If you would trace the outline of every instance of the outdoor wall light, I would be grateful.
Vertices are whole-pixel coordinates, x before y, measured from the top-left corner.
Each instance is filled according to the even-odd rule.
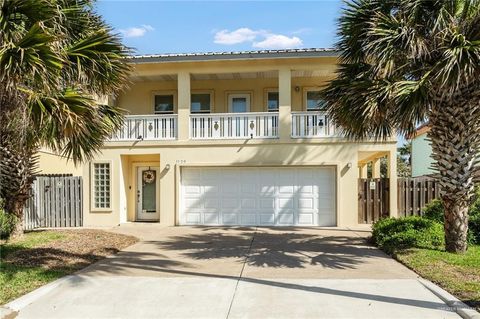
[[[294,88],[296,92],[299,92],[300,91],[300,87],[299,86],[295,86],[295,88]]]
[[[170,169],[170,164],[166,164],[165,169],[168,170]]]

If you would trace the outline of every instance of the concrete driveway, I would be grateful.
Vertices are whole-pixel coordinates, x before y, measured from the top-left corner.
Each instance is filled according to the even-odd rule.
[[[142,240],[113,257],[106,259],[18,301],[12,305],[21,308],[18,318],[426,318],[460,318],[446,304],[418,281],[415,274],[377,249],[368,245],[365,240],[369,232],[335,229],[299,228],[161,227],[154,224],[125,224],[111,231],[138,236]]]

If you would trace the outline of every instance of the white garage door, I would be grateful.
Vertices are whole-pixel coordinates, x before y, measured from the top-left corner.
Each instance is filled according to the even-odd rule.
[[[292,225],[307,226],[336,226],[335,201],[335,172],[333,168],[203,168],[183,168],[181,174],[181,202],[180,225],[249,225],[282,226]]]

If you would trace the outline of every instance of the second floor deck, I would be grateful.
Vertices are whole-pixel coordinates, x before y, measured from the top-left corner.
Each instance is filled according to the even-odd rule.
[[[280,137],[279,112],[249,112],[247,113],[223,113],[201,114],[191,114],[187,123],[179,123],[177,114],[159,115],[127,115],[121,129],[112,137],[111,141],[132,141],[145,140],[149,141],[174,140],[178,139],[179,124],[188,126],[188,138],[194,140],[252,139],[276,139]],[[339,131],[331,122],[326,112],[321,111],[315,112],[291,112],[291,127],[288,133],[291,138],[320,138],[339,137]]]

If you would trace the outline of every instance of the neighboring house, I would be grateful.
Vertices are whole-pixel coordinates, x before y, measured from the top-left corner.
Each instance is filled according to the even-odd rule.
[[[96,159],[81,167],[84,185],[84,226],[105,226],[134,221],[155,221],[165,225],[245,225],[358,226],[358,178],[369,162],[379,163],[379,157],[388,157],[390,181],[390,214],[396,216],[396,139],[380,142],[346,140],[332,124],[324,111],[324,103],[318,95],[321,87],[334,78],[337,65],[338,52],[327,49],[291,50],[133,56],[130,61],[134,68],[130,88],[114,101],[108,101],[129,111],[122,130],[107,142]]]
[[[431,144],[427,137],[427,133],[429,132],[430,128],[427,123],[425,123],[417,128],[417,129],[413,136],[411,136],[412,143],[411,156],[411,161],[412,177],[416,177],[430,175],[434,173],[434,170],[432,169],[432,165],[434,161],[431,156],[432,152]]]

